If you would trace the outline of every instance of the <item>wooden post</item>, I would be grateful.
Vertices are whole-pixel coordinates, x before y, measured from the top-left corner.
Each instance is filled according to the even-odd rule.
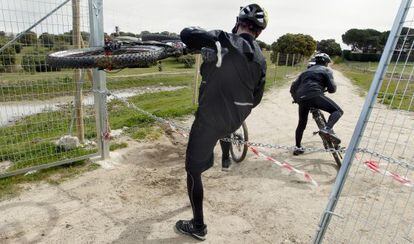
[[[91,83],[93,82],[93,74],[92,69],[88,69],[86,70],[88,78]],[[81,48],[85,48],[86,46],[84,41],[81,35]]]
[[[193,85],[193,97],[192,101],[193,105],[196,105],[198,100],[197,98],[198,90],[198,82],[200,74],[201,56],[201,54],[196,54],[196,58],[195,71],[195,77]]]
[[[274,85],[276,83],[277,69],[277,68],[279,64],[280,57],[280,53],[277,53],[277,56],[275,66],[274,79],[273,83],[274,81]]]
[[[293,54],[292,63],[292,67],[294,67],[295,63],[295,58],[296,54]]]
[[[81,144],[84,142],[84,131],[83,108],[82,104],[83,98],[82,92],[81,73],[81,69],[75,69],[74,72],[73,79],[75,83],[76,89],[74,102],[75,104],[75,110],[76,122],[77,136]],[[81,44],[80,21],[80,0],[72,0],[72,16],[73,16],[72,20],[73,26],[72,37],[74,48],[81,48]]]
[[[289,54],[286,55],[285,66],[288,66],[289,62],[288,64],[289,57]]]

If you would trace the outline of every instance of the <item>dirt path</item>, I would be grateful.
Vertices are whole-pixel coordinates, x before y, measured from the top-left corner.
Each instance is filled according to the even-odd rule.
[[[184,165],[185,140],[175,134],[161,138],[157,143],[139,143],[130,141],[130,147],[114,152],[114,159],[104,167],[59,185],[40,184],[29,189],[18,197],[0,203],[0,243],[32,242],[53,243],[194,243],[192,239],[174,233],[173,225],[178,219],[191,217],[191,211],[186,193]],[[286,161],[301,169],[309,172],[322,186],[315,188],[298,177],[257,158],[251,152],[242,164],[234,166],[231,171],[226,173],[221,171],[220,158],[216,156],[216,165],[204,174],[205,196],[205,214],[209,232],[206,243],[309,243],[314,234],[320,216],[325,206],[336,172],[335,165],[331,156],[327,154],[315,153],[293,158],[288,151],[264,150],[269,154],[281,161]],[[269,91],[266,95],[263,102],[252,114],[247,121],[252,141],[275,143],[294,145],[294,131],[297,120],[297,106],[291,103],[288,85],[280,89]],[[358,96],[359,91],[339,72],[334,72],[338,87],[338,94],[331,96],[344,108],[345,114],[337,127],[337,132],[343,139],[345,146],[349,140],[364,100]],[[304,137],[305,146],[322,147],[320,139],[311,133],[317,128],[311,119]]]

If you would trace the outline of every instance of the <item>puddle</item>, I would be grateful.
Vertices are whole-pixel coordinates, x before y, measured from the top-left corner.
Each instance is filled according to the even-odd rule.
[[[73,99],[73,97],[66,96],[64,97],[60,97],[49,100],[41,101],[33,100],[35,101],[28,101],[10,102],[0,103],[0,126],[5,126],[11,124],[20,118],[27,116],[32,115],[43,112],[60,110],[62,106],[68,105]],[[164,86],[162,87],[149,87],[133,88],[126,90],[117,90],[112,93],[118,96],[124,98],[130,97],[147,93],[152,93],[164,91],[171,91],[180,89],[185,87],[183,86],[176,86],[172,87],[168,86]],[[84,96],[83,103],[85,106],[94,104],[94,97],[92,93],[88,95]],[[108,101],[114,99],[111,95],[108,99]]]

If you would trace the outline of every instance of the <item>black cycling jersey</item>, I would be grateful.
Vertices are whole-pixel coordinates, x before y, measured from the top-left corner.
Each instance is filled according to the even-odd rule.
[[[336,85],[333,79],[333,75],[331,70],[326,67],[322,65],[316,65],[311,67],[302,73],[295,82],[292,83],[290,91],[294,101],[298,102],[322,95],[326,89],[330,93],[336,93]]]
[[[185,28],[181,33],[181,39],[190,49],[201,50],[201,48],[206,47],[216,50],[216,41],[220,42],[223,48],[227,48],[229,51],[223,58],[222,64],[220,68],[216,68],[216,62],[203,62],[201,68],[202,82],[200,87],[199,104],[198,110],[196,116],[208,126],[212,127],[221,132],[230,133],[240,127],[242,123],[250,113],[252,108],[258,105],[262,98],[264,89],[266,69],[266,62],[260,48],[251,35],[247,34],[236,35],[219,30],[211,31],[206,31],[199,28]]]

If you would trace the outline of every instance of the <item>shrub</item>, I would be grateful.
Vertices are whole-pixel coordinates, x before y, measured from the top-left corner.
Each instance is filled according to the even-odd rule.
[[[26,54],[23,56],[21,66],[22,64],[23,69],[28,72],[39,72],[54,71],[58,71],[61,69],[59,68],[53,67],[47,64],[46,61],[46,52],[37,50]]]
[[[183,55],[185,56],[181,56],[177,58],[177,60],[179,63],[183,63],[185,68],[192,68],[195,63],[195,57],[192,55]]]
[[[8,46],[0,55],[0,64],[1,68],[0,69],[0,73],[7,72],[9,72],[13,70],[13,66],[15,65],[16,61],[16,52],[14,47],[12,46]],[[0,47],[2,46],[0,43]]]
[[[22,44],[18,43],[14,43],[13,46],[15,50],[15,51],[17,54],[21,53],[22,48]]]
[[[342,57],[338,56],[334,56],[332,59],[333,63],[335,64],[339,64],[344,62],[344,59]]]
[[[343,53],[343,58],[349,61],[369,62],[377,62],[380,60],[381,56],[381,54],[373,53],[356,53],[352,52],[349,50],[344,50]]]

